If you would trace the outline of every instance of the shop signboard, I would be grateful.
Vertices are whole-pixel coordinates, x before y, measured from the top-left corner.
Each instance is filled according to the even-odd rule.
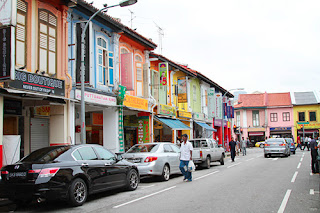
[[[159,63],[160,80],[160,85],[165,86],[166,86],[168,82],[168,77],[167,79],[169,68],[168,63],[166,62],[162,63]]]
[[[36,106],[38,107],[34,107],[34,114],[40,116],[50,116],[50,112],[51,110],[50,106]]]
[[[208,109],[209,115],[208,113],[209,119],[216,117],[215,116],[215,104],[216,106],[215,101],[215,88],[209,88],[208,91]]]
[[[144,143],[148,143],[150,139],[149,136],[149,117],[147,116],[143,116],[138,118],[138,142],[139,144]]]
[[[194,114],[193,112],[193,119],[203,121],[205,120],[205,116],[204,113],[199,113],[195,112]]]
[[[129,91],[133,91],[134,89],[134,82],[133,63],[133,53],[123,53],[125,54],[121,54],[121,85],[125,86],[128,92]]]
[[[277,127],[273,128],[270,128],[270,131],[288,131],[292,129],[291,127]]]
[[[176,116],[176,111],[175,107],[167,105],[161,104],[159,104],[158,107],[158,114],[172,116]]]
[[[84,98],[85,102],[92,103],[109,106],[116,106],[116,97],[108,96],[95,93],[93,93],[85,91],[84,96],[85,96]],[[76,90],[75,98],[78,100],[81,100],[81,90]]]
[[[32,73],[28,72],[15,70],[15,80],[9,83],[9,87],[36,92],[52,95],[61,96],[65,96],[65,84],[64,80],[62,80]]]
[[[125,106],[137,109],[148,111],[148,100],[141,98],[136,97],[134,96],[126,95],[124,101],[123,105],[125,105]]]
[[[215,118],[220,119],[222,119],[223,110],[222,107],[222,94],[220,93],[215,93]]]
[[[221,127],[222,125],[222,121],[224,120],[220,119],[214,119],[214,126],[218,126]],[[225,119],[224,121],[223,124],[224,122],[224,127],[227,127],[228,123]]]
[[[302,129],[304,125],[304,129],[320,129],[320,123],[309,123],[307,124],[298,124],[298,129]]]
[[[17,8],[17,1],[15,0],[0,0],[0,27],[7,26],[16,26]]]
[[[192,113],[190,112],[183,111],[179,110],[178,113],[178,117],[180,118],[184,118],[191,119],[192,117]]]
[[[15,65],[14,60],[15,47],[14,36],[14,27],[6,27],[0,29],[0,79],[1,81],[10,80],[14,80],[15,76],[15,72],[14,65]]]
[[[185,77],[178,77],[178,103],[187,103],[187,78]]]

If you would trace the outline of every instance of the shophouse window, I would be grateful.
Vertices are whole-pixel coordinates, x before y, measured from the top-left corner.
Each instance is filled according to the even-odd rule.
[[[277,122],[278,120],[277,113],[270,113],[270,121],[273,122]]]
[[[253,112],[252,110],[252,114],[253,118],[252,116],[253,125],[254,127],[258,127],[260,125],[259,122],[259,111],[258,110],[254,110]]]
[[[108,44],[106,40],[103,38],[99,37],[98,39],[97,37],[97,56],[98,76],[98,80],[99,84],[105,85],[108,86],[112,86],[114,83],[114,62],[113,64],[114,59],[113,52],[107,51]]]
[[[27,33],[27,4],[25,1],[19,0],[17,2],[17,17],[16,36],[16,66],[20,67],[24,67],[26,66],[26,62],[27,50],[26,52],[27,46],[26,48],[27,42],[27,37],[26,39]]]
[[[38,68],[40,72],[44,72],[51,75],[56,74],[57,52],[57,18],[50,12],[46,10],[40,8],[39,13],[39,45],[38,64]]]
[[[141,56],[137,55],[135,55],[136,71],[137,87],[137,96],[143,97],[141,96],[143,96],[142,92],[143,94],[143,70],[142,63],[143,61]]]
[[[305,112],[300,112],[298,113],[299,121],[305,121]]]
[[[312,121],[316,121],[316,112],[309,112],[309,120]]]
[[[290,113],[288,112],[283,112],[283,121],[290,121]]]
[[[236,112],[236,126],[239,127],[240,125],[240,112]]]

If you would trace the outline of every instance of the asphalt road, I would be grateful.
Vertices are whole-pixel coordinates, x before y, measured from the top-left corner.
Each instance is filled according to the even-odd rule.
[[[248,149],[248,155],[236,157],[235,162],[231,162],[230,158],[226,158],[224,166],[220,166],[219,163],[212,163],[211,169],[200,169],[193,173],[193,182],[182,182],[182,176],[174,176],[167,182],[160,182],[153,178],[144,178],[136,191],[128,192],[123,190],[102,193],[91,196],[83,206],[75,208],[70,208],[66,203],[56,202],[36,204],[32,204],[27,207],[15,209],[15,212],[118,212],[122,213],[135,212],[143,213],[158,212],[241,212],[249,213],[250,212],[320,212],[320,203],[319,188],[320,176],[310,174],[310,152],[297,150],[296,154],[286,158],[277,157],[269,158],[264,158],[263,149],[257,148]],[[14,207],[15,206],[11,206],[11,211]],[[0,209],[1,212],[6,209]]]

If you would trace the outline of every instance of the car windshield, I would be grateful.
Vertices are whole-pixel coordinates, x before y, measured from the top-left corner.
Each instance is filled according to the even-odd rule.
[[[286,142],[289,143],[290,143],[294,141],[290,138],[285,138]]]
[[[54,147],[48,147],[39,149],[31,153],[19,161],[22,162],[26,162],[43,163],[47,163],[53,161],[66,151],[70,149],[70,146],[58,146]]]
[[[136,145],[130,148],[127,153],[135,153],[148,152],[153,153],[157,151],[159,146],[158,144],[139,144],[141,145]]]

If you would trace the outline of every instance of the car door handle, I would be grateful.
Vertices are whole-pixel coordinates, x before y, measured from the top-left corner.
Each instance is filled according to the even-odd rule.
[[[89,166],[88,163],[82,163],[82,166],[87,167]]]

